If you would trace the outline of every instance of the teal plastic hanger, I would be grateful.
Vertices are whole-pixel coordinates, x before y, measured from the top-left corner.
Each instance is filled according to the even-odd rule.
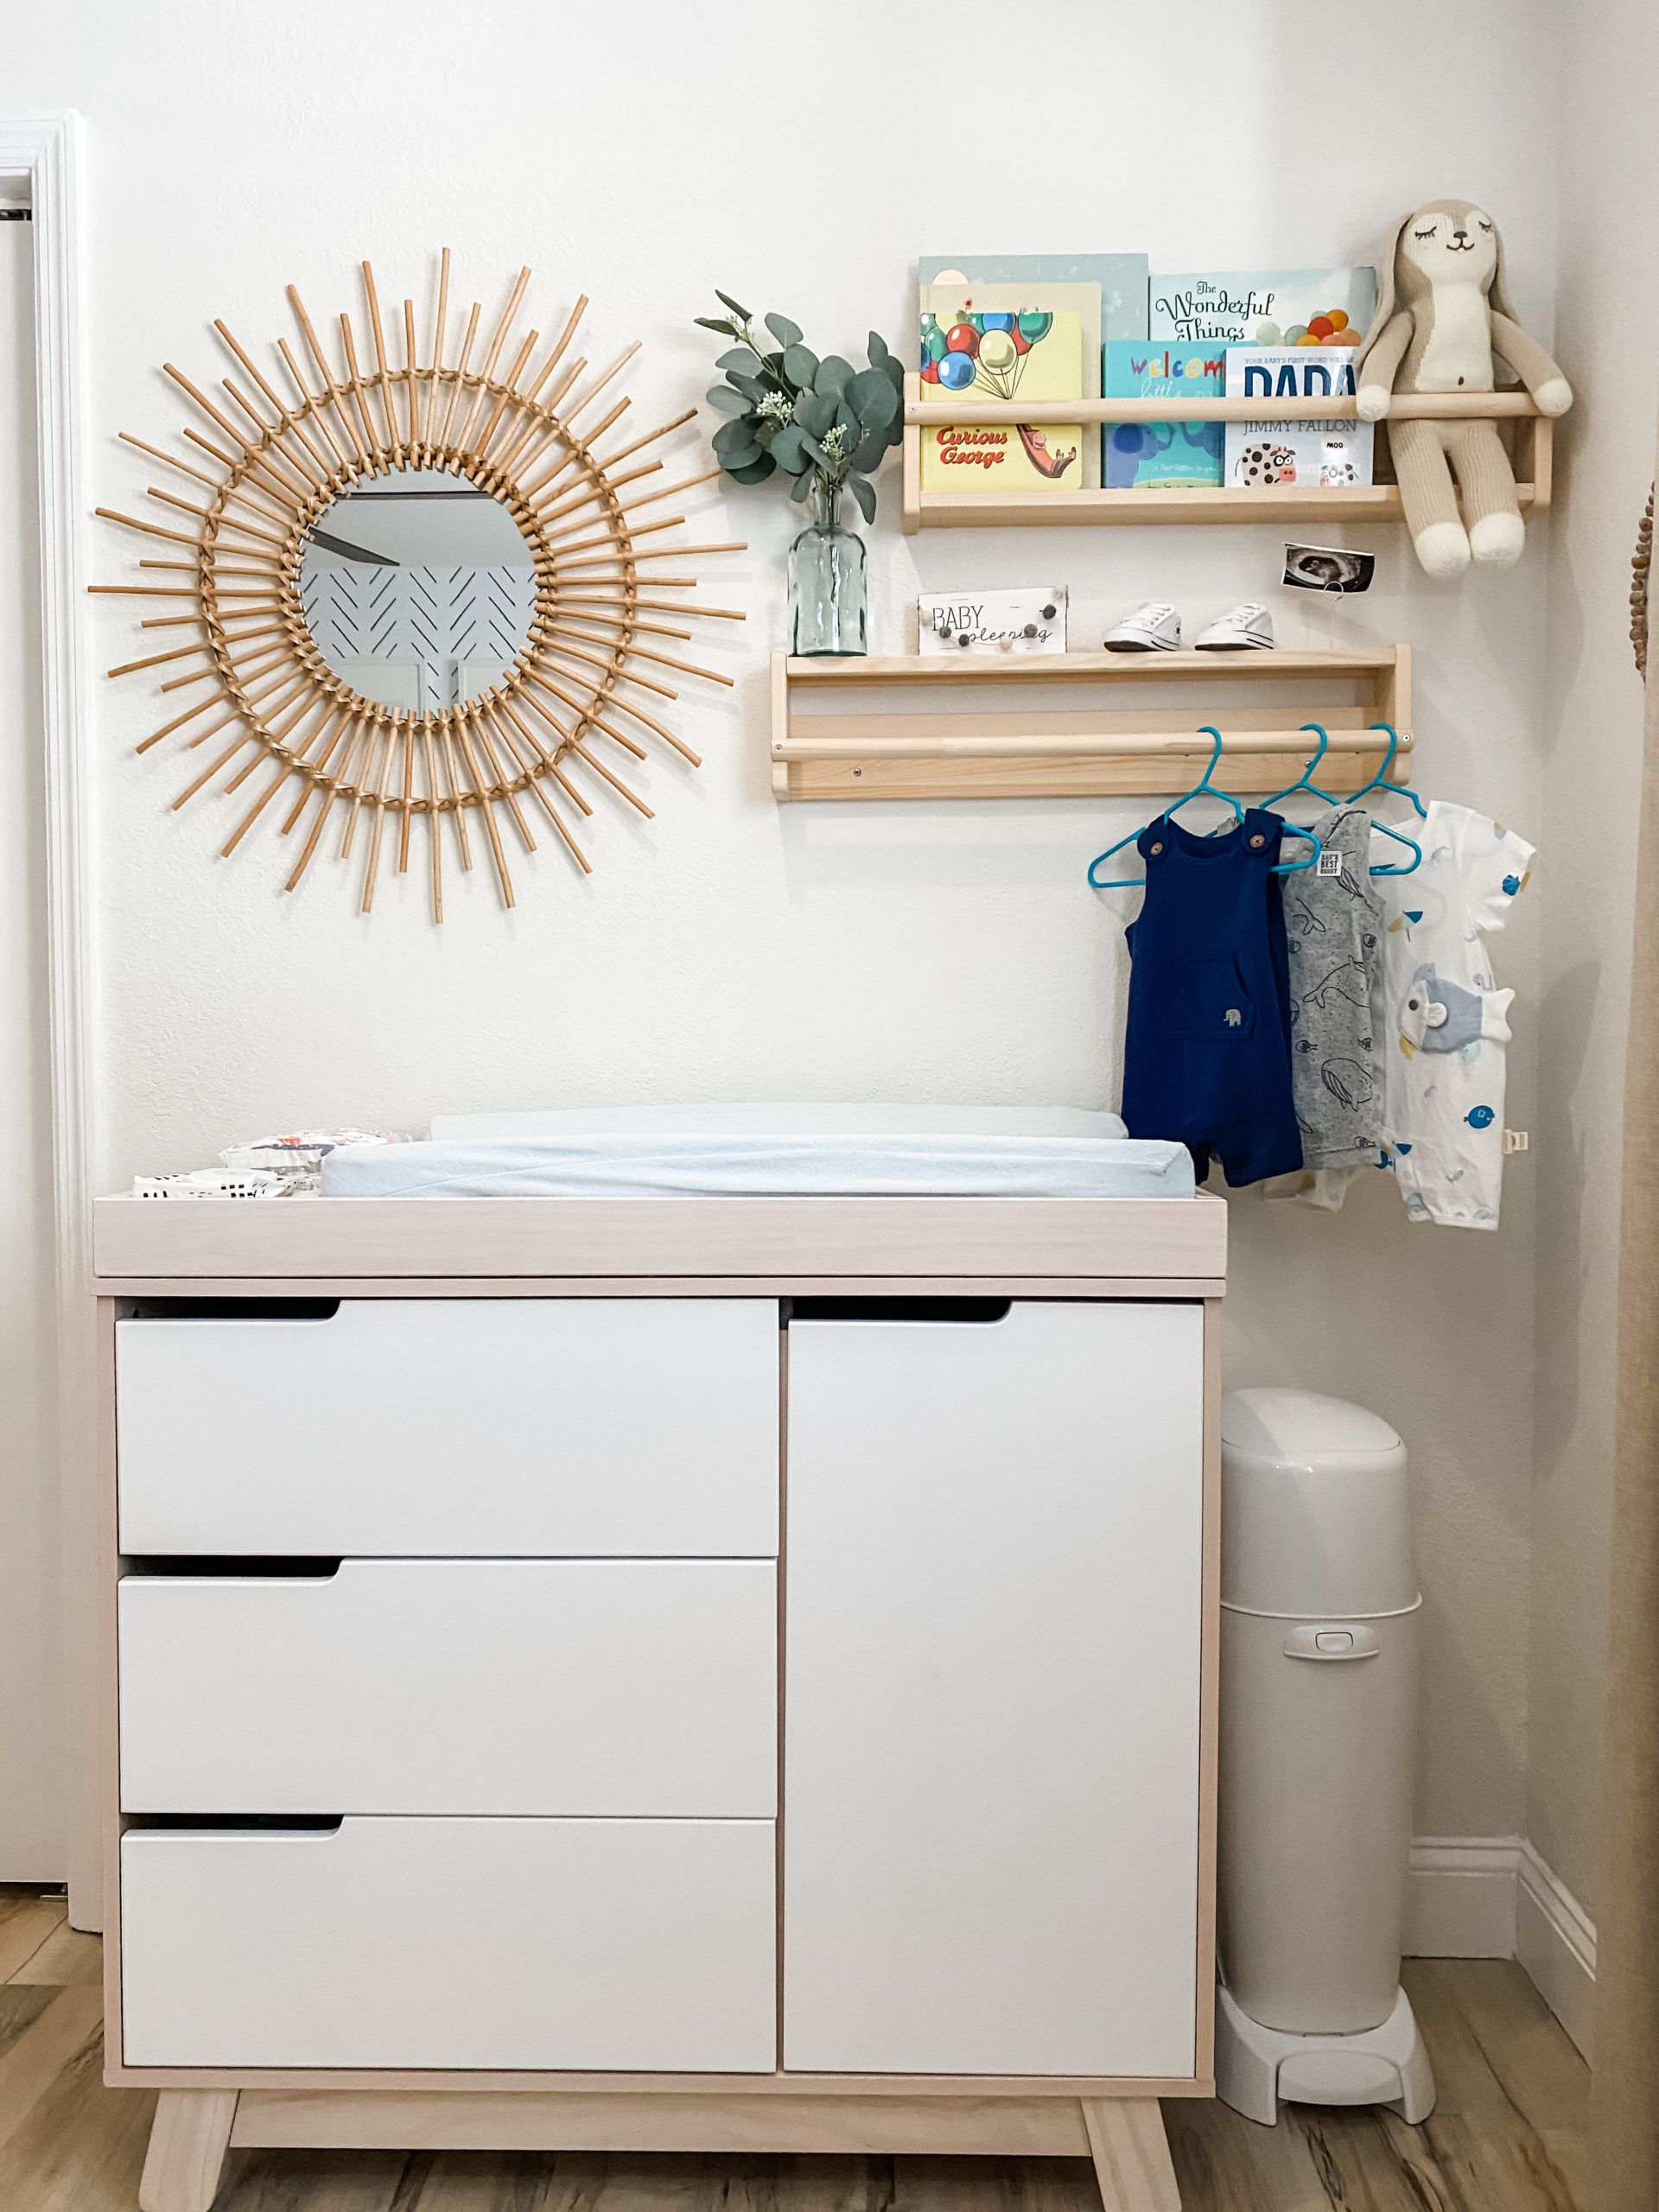
[[[1427,820],[1427,808],[1414,791],[1408,787],[1397,786],[1387,780],[1388,772],[1400,741],[1399,734],[1391,724],[1381,721],[1370,727],[1387,731],[1390,743],[1378,774],[1353,795],[1351,804],[1356,803],[1374,790],[1382,790],[1408,799],[1420,819]],[[1373,814],[1372,827],[1410,847],[1414,856],[1409,864],[1382,865],[1371,868],[1372,875],[1398,876],[1411,874],[1422,863],[1421,847],[1411,838],[1382,823]]]
[[[1289,786],[1262,802],[1265,808],[1276,808],[1285,799],[1304,789],[1327,805],[1335,805],[1339,802],[1312,782],[1313,774],[1327,748],[1329,741],[1327,733],[1322,726],[1311,722],[1301,726],[1303,732],[1316,732],[1319,741],[1317,749],[1300,776]]]
[[[1201,795],[1216,797],[1224,801],[1232,810],[1236,824],[1243,824],[1245,810],[1236,797],[1211,780],[1220,761],[1223,747],[1223,736],[1216,726],[1203,726],[1200,734],[1211,736],[1214,748],[1200,780],[1156,818],[1167,823],[1180,808]],[[1100,865],[1141,836],[1149,824],[1143,824],[1099,855],[1090,864],[1086,877],[1092,888],[1142,887],[1146,877],[1101,880],[1096,872]],[[1311,831],[1287,825],[1287,833],[1308,840],[1314,850],[1306,861],[1276,865],[1272,872],[1281,876],[1312,867],[1323,849],[1319,840]]]
[[[1214,744],[1211,756],[1198,782],[1169,807],[1159,819],[1167,822],[1179,808],[1203,794],[1221,798],[1231,807],[1236,823],[1243,823],[1244,810],[1235,798],[1211,782],[1221,758],[1223,741],[1218,729],[1205,725],[1201,734],[1212,735]],[[1088,867],[1087,880],[1092,888],[1137,887],[1143,885],[1146,879],[1098,880],[1096,871],[1099,866],[1125,847],[1135,842],[1150,824],[1142,824],[1096,857]]]
[[[1344,802],[1317,786],[1311,779],[1329,744],[1328,734],[1323,726],[1312,722],[1300,726],[1304,731],[1318,734],[1319,747],[1296,782],[1263,803],[1272,809],[1303,789],[1325,804],[1335,808]],[[1370,866],[1370,876],[1402,876],[1414,872],[1422,861],[1421,849],[1414,841],[1373,817],[1370,824],[1375,831],[1407,848],[1413,856],[1408,863],[1384,863]],[[1382,773],[1386,771],[1398,741],[1396,737],[1384,762]]]
[[[1391,724],[1380,721],[1371,725],[1370,728],[1386,731],[1390,741],[1382,767],[1375,777],[1353,795],[1350,803],[1357,803],[1374,790],[1382,790],[1408,799],[1421,819],[1427,820],[1427,808],[1414,791],[1407,787],[1395,785],[1387,780],[1388,772],[1400,741],[1398,734]]]

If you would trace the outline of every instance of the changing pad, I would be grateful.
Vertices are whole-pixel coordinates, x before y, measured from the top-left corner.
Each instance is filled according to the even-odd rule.
[[[323,1163],[324,1197],[976,1196],[1061,1198],[1192,1198],[1194,1187],[1190,1154],[1177,1142],[1128,1139],[1117,1116],[1066,1109],[1040,1109],[753,1106],[594,1109],[435,1118],[431,1141],[388,1147],[339,1147]]]
[[[909,1104],[749,1103],[746,1103],[563,1109],[434,1116],[429,1133],[431,1139],[561,1139],[572,1135],[712,1134],[721,1135],[813,1136],[830,1139],[950,1136],[1098,1139],[1126,1137],[1126,1124],[1115,1114],[1079,1109]]]

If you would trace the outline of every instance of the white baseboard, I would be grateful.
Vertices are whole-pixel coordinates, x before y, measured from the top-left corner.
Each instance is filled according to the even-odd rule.
[[[1597,1936],[1595,1928],[1574,1898],[1529,1843],[1523,1841],[1516,1872],[1516,1956],[1587,2062],[1592,2060]]]
[[[1414,1838],[1411,1847],[1404,1945],[1408,1956],[1513,1958],[1516,1954],[1516,1871],[1522,1846],[1520,1838]]]
[[[1521,1837],[1414,1839],[1411,1849],[1404,1948],[1410,1957],[1516,1958],[1585,2057],[1591,2058],[1597,1933],[1584,1910],[1528,1840]]]

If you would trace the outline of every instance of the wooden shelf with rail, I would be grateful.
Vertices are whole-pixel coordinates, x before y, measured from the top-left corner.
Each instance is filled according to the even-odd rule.
[[[922,401],[920,376],[912,372],[905,379],[902,529],[908,535],[925,528],[1162,524],[1265,524],[1300,528],[1314,524],[1400,522],[1404,515],[1388,450],[1387,420],[1376,425],[1374,484],[1351,487],[1107,489],[1090,487],[1059,493],[922,490],[921,439],[924,427],[1148,422],[1308,421],[1355,422],[1358,416],[1353,398],[1113,399],[1020,403],[962,399]],[[1392,419],[1495,419],[1510,449],[1522,512],[1548,508],[1552,495],[1553,421],[1540,414],[1529,393],[1508,390],[1489,393],[1395,396],[1390,407]]]
[[[1225,785],[1236,792],[1270,793],[1294,780],[1318,743],[1300,726],[1318,721],[1333,740],[1320,775],[1331,788],[1353,789],[1378,772],[1389,745],[1384,722],[1400,734],[1390,779],[1410,780],[1410,646],[1400,642],[1343,652],[1275,650],[1229,653],[1010,655],[791,658],[772,657],[770,760],[773,793],[779,800],[892,800],[1174,795],[1195,784],[1212,749],[1198,726],[1208,721],[1222,733]],[[963,703],[963,693],[986,690],[1004,702],[989,712]],[[1006,686],[1025,693],[1009,708]]]

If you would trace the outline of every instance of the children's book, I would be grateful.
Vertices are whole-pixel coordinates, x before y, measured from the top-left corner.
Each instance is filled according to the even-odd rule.
[[[1103,426],[1102,483],[1108,488],[1188,488],[1223,483],[1223,427],[1220,423],[1123,423]],[[1221,397],[1225,391],[1227,354],[1225,348],[1161,344],[1139,340],[1108,340],[1104,349],[1105,397]]]
[[[978,399],[1073,399],[1096,395],[1086,381],[1085,318],[1098,313],[1093,287],[940,283],[921,288],[922,394],[930,402],[956,393]],[[922,439],[921,481],[924,490],[1006,489],[1068,493],[1096,481],[1087,470],[1082,424],[997,424],[925,428]]]
[[[1154,276],[1150,279],[1149,337],[1233,345],[1357,346],[1369,327],[1376,306],[1376,271],[1369,266],[1332,270],[1211,271]]]
[[[920,257],[918,268],[921,284],[945,282],[1014,283],[1021,285],[1090,284],[1098,286],[1100,302],[1100,335],[1103,341],[1147,336],[1148,257],[1143,254],[974,254],[951,257]]]
[[[1098,362],[1103,342],[1147,336],[1149,264],[1146,254],[977,254],[955,257],[920,257],[918,265],[922,286],[942,283],[1012,284],[1042,290],[1056,285],[1090,286],[1097,296],[1097,311],[1092,324],[1084,314],[1085,376],[1091,362]],[[1091,486],[1100,482],[1101,430],[1092,423],[1084,428],[1083,451],[1085,481]],[[1105,387],[1102,382],[1085,383],[1084,397],[1097,397]]]
[[[1262,488],[1275,486],[1328,488],[1372,483],[1373,424],[1357,421],[1263,419],[1228,423],[1224,427],[1224,482],[1234,488]],[[1230,346],[1226,349],[1226,391],[1229,397],[1298,398],[1353,397],[1356,389],[1352,351],[1298,345],[1286,347]]]

